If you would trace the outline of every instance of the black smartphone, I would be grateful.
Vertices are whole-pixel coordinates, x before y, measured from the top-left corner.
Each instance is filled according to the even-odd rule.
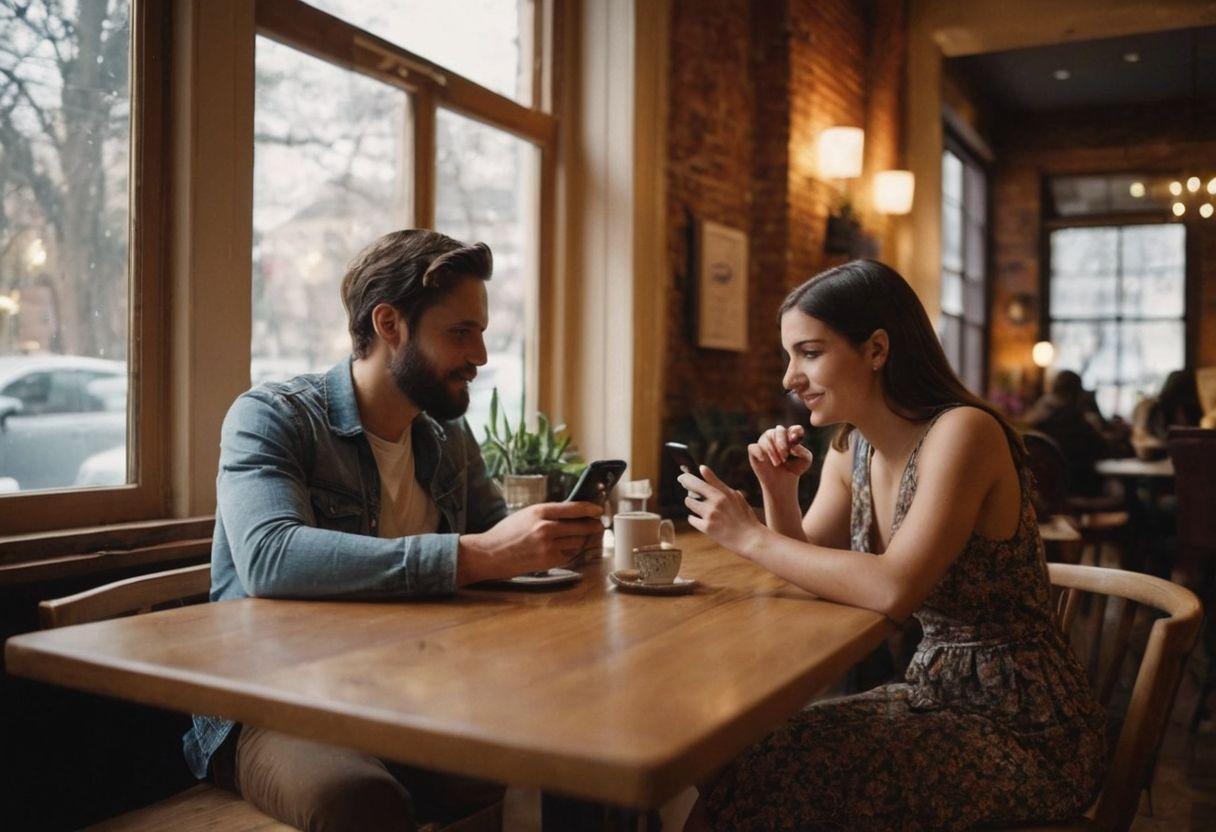
[[[627,463],[622,460],[595,460],[584,469],[566,501],[585,501],[595,503],[602,506],[606,504],[608,497],[626,469]]]
[[[664,448],[675,463],[678,469],[684,472],[700,477],[699,465],[685,444],[676,442],[666,442]]]

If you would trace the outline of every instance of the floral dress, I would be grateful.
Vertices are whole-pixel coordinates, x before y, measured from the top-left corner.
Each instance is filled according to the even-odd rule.
[[[1045,559],[1025,475],[1021,472],[1021,517],[1013,537],[999,541],[974,533],[916,615],[925,633],[902,683],[888,684],[858,695],[813,704],[737,759],[707,788],[705,805],[715,830],[962,830],[977,825],[1057,820],[1081,813],[1097,795],[1105,767],[1104,716],[1081,669],[1052,621]],[[857,552],[871,552],[875,525],[869,478],[870,445],[855,433],[850,544]],[[912,503],[917,486],[918,442],[899,484],[892,536]]]

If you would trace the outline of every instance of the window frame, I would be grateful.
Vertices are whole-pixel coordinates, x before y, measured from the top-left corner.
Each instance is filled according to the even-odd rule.
[[[1183,322],[1184,368],[1193,368],[1198,347],[1198,314],[1194,313],[1201,301],[1201,275],[1199,271],[1199,235],[1191,232],[1191,219],[1179,220],[1165,214],[1156,212],[1100,214],[1078,217],[1044,219],[1041,224],[1039,291],[1038,341],[1050,340],[1052,319],[1051,308],[1051,280],[1052,276],[1051,235],[1054,231],[1079,228],[1119,228],[1130,226],[1179,224],[1184,227],[1184,299]],[[1129,319],[1117,314],[1109,317],[1071,318],[1061,320],[1122,322]],[[1044,177],[1043,192],[1045,198],[1048,177]],[[1171,321],[1175,318],[1161,318],[1156,320]],[[1120,266],[1119,279],[1123,276]]]
[[[557,147],[559,120],[554,110],[558,95],[553,68],[556,64],[555,35],[561,25],[558,0],[534,0],[530,31],[521,32],[522,47],[530,51],[531,106],[526,106],[301,0],[256,0],[255,33],[323,61],[354,71],[401,89],[410,96],[413,167],[411,178],[413,217],[415,227],[433,228],[436,196],[436,132],[440,107],[533,143],[539,150],[536,227],[537,278],[529,293],[525,369],[525,407],[529,413],[541,408],[546,378],[556,368],[549,345],[554,336],[540,323],[551,320],[556,288],[555,263],[558,163]]]
[[[132,482],[120,486],[44,490],[0,495],[0,529],[4,535],[22,535],[75,527],[104,525],[166,516],[169,504],[166,486],[166,440],[168,419],[165,340],[167,260],[166,185],[168,181],[168,129],[166,103],[170,33],[165,4],[151,0],[131,0],[130,89],[130,210],[128,222],[128,385],[127,438],[128,470]],[[0,554],[0,567],[10,559]]]
[[[948,313],[940,308],[940,287],[939,292],[939,328],[943,319],[955,320],[959,329],[960,348],[960,366],[955,370],[965,386],[970,386],[963,374],[966,363],[966,326],[978,324],[980,331],[980,354],[973,359],[980,372],[973,393],[984,397],[990,375],[989,358],[990,354],[993,257],[991,238],[992,210],[992,170],[981,154],[971,149],[966,141],[946,124],[943,129],[942,155],[949,151],[963,164],[963,176],[961,241],[962,261],[959,274],[963,282],[963,308],[961,314]],[[969,209],[967,198],[966,173],[968,165],[978,171],[984,178],[984,203],[979,207],[983,221],[982,239],[983,243],[980,313],[980,321],[970,320],[966,302],[967,266],[967,232],[969,220],[973,214]],[[946,272],[943,256],[940,272]]]

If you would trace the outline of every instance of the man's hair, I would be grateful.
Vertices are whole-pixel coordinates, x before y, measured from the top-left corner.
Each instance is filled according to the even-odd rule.
[[[488,281],[492,273],[492,252],[483,242],[468,245],[440,233],[424,229],[406,229],[385,234],[363,249],[349,264],[341,285],[342,300],[347,312],[353,351],[356,357],[365,357],[375,337],[371,311],[380,303],[388,303],[405,316],[412,338],[422,314],[452,290],[461,277],[475,277]]]

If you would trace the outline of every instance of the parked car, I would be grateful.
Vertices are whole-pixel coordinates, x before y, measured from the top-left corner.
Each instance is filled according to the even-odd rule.
[[[50,355],[0,356],[0,481],[15,481],[19,491],[72,487],[83,461],[96,454],[125,444],[127,425],[127,370],[124,362],[79,356]]]

